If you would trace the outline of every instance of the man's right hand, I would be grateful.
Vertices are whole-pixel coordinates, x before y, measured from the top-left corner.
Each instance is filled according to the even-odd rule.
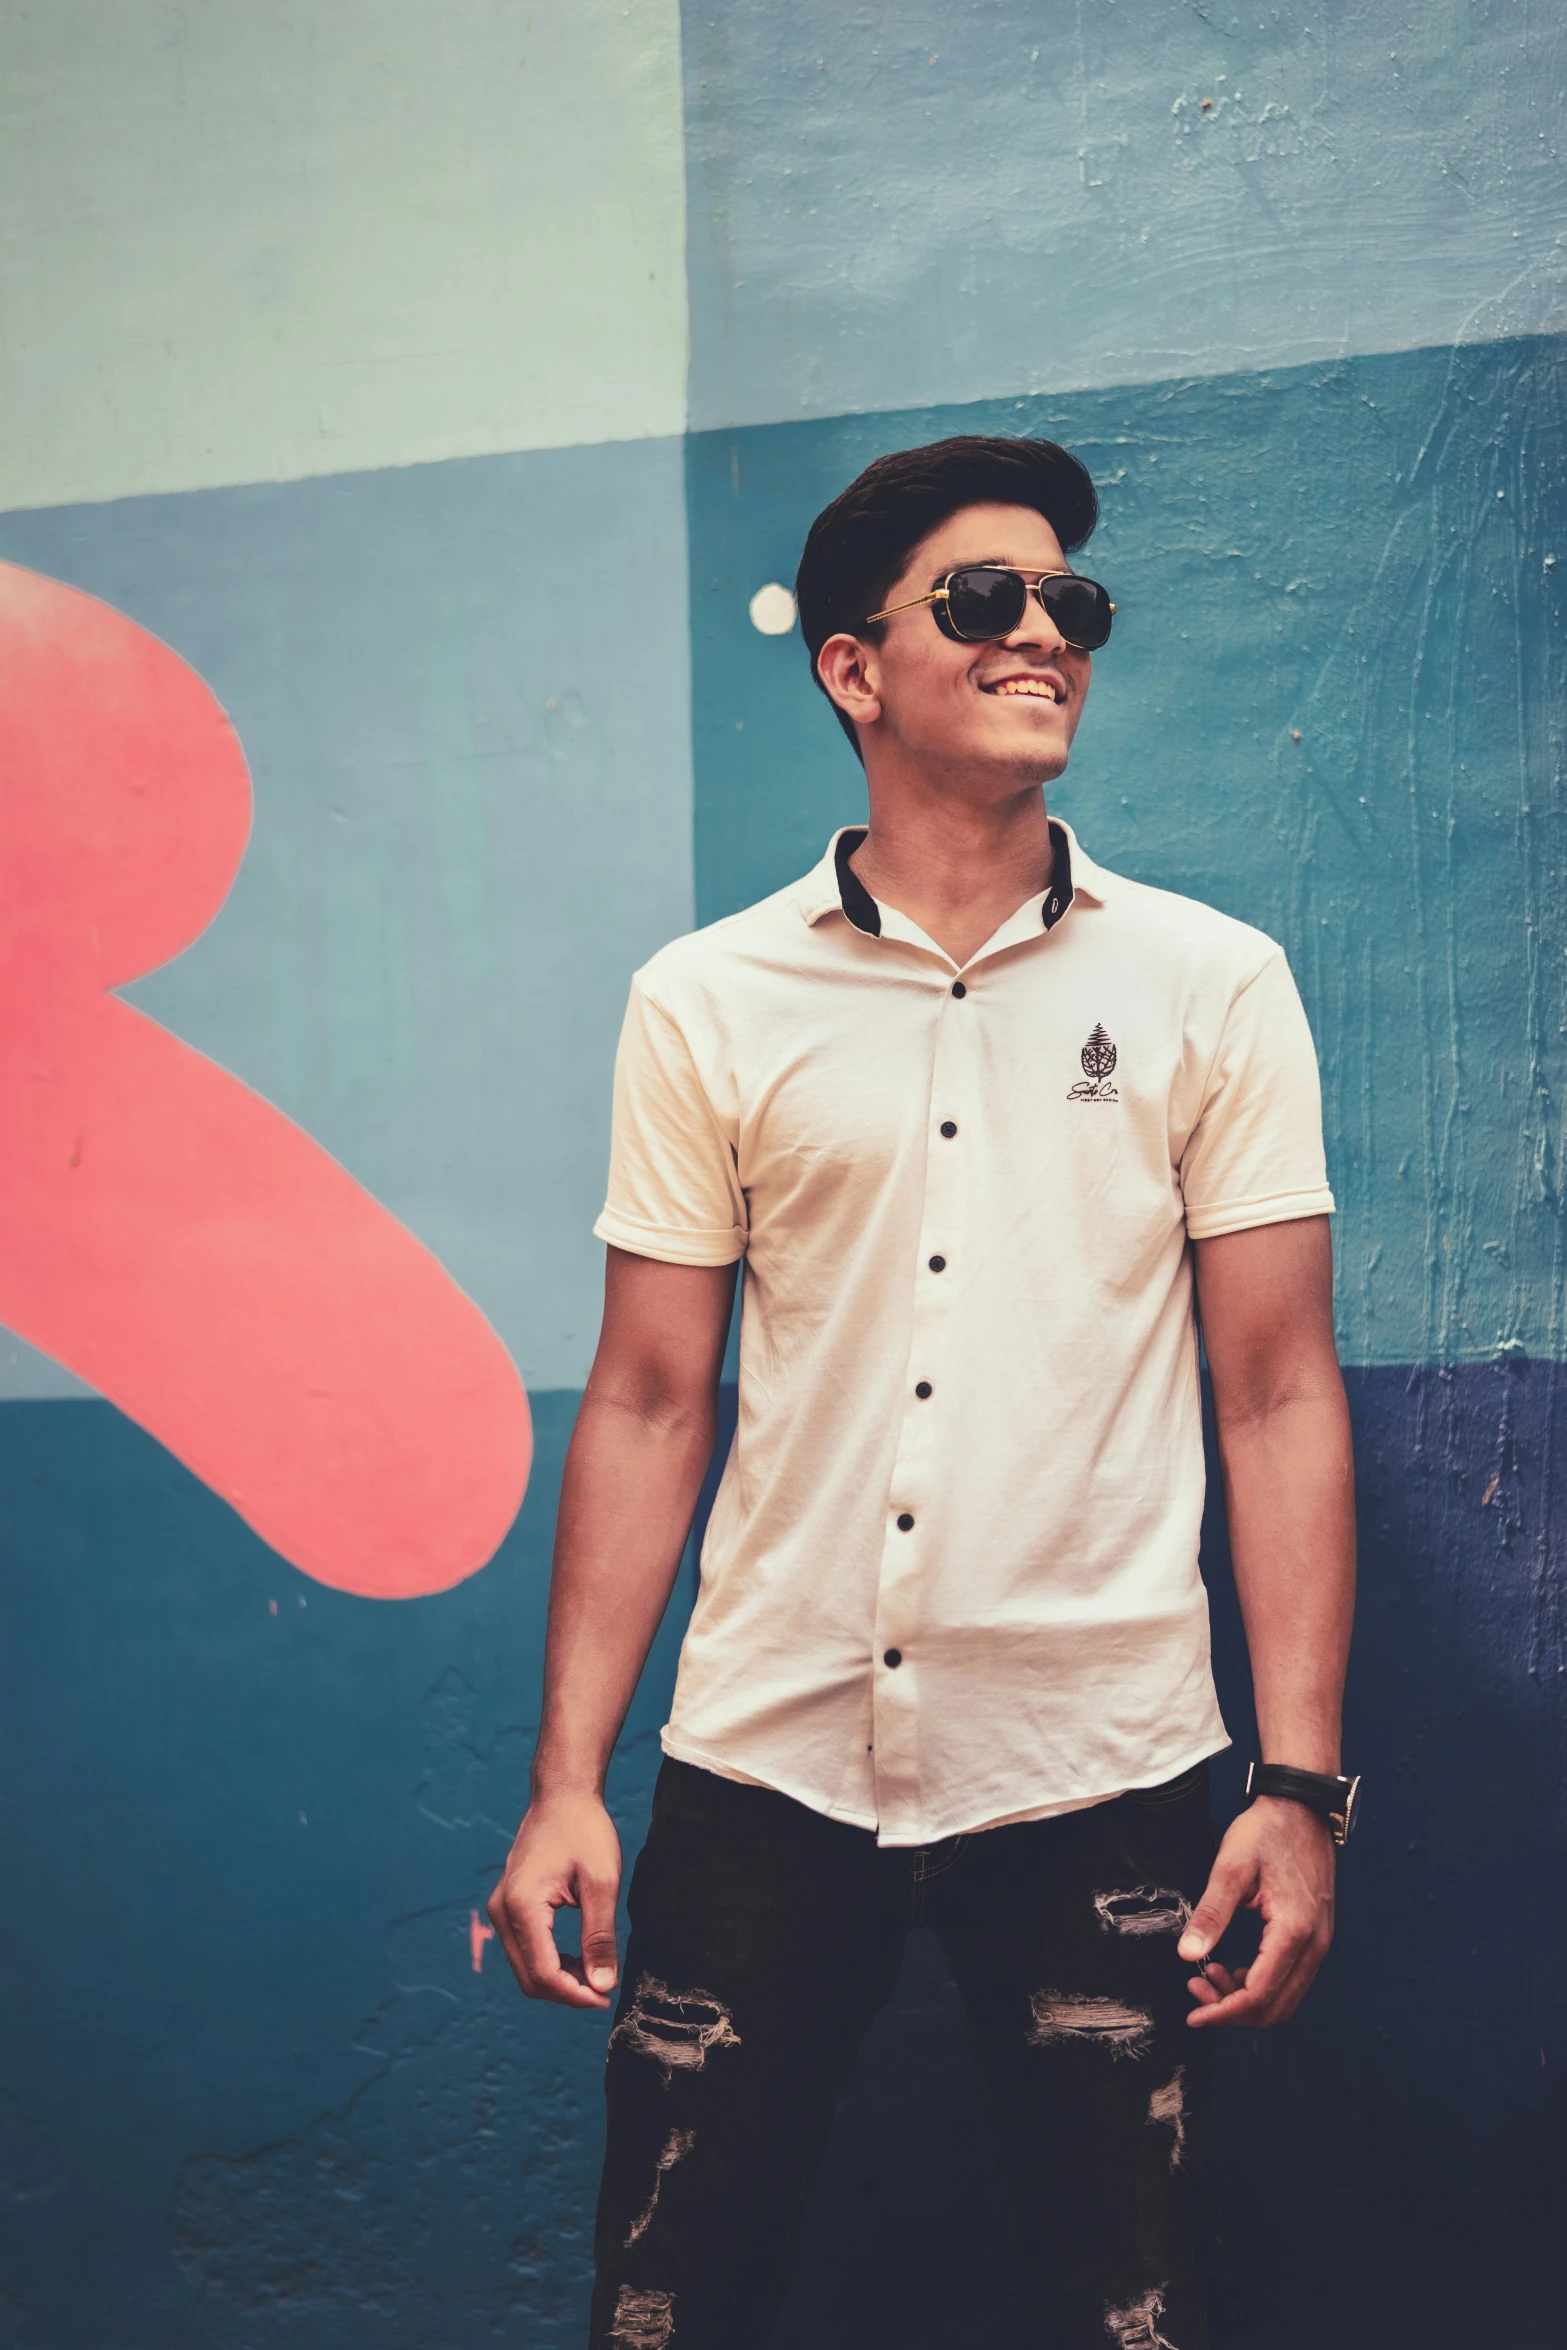
[[[524,1994],[581,2008],[606,2009],[617,1978],[616,1909],[622,1856],[617,1832],[600,1797],[584,1794],[535,1800],[522,1822],[500,1881],[488,1901],[488,1915]],[[555,1943],[555,1912],[570,1905],[581,1912],[582,1957],[560,1954]]]

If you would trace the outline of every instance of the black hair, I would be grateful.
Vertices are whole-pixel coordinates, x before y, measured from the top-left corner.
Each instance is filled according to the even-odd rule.
[[[951,515],[970,505],[996,503],[1029,507],[1044,515],[1068,554],[1084,546],[1098,521],[1098,500],[1090,475],[1080,460],[1050,440],[963,435],[877,458],[815,518],[808,534],[794,586],[800,621],[814,679],[825,695],[816,660],[826,639],[841,631],[877,641],[882,623],[868,628],[866,615],[881,608],[917,545]],[[835,715],[859,756],[858,730],[852,720],[832,702]]]

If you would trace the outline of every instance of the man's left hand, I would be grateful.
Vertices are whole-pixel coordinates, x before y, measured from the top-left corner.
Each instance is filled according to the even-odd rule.
[[[1303,2000],[1332,1941],[1336,1851],[1328,1826],[1300,1804],[1261,1796],[1233,1822],[1223,1840],[1204,1893],[1177,1947],[1181,1958],[1194,1962],[1208,1957],[1239,1907],[1257,1911],[1265,1921],[1260,1947],[1252,1965],[1232,1970],[1210,1961],[1207,1975],[1193,1975],[1188,1986],[1198,2004],[1187,2018],[1193,2028],[1226,2024],[1261,2030],[1288,2019]]]

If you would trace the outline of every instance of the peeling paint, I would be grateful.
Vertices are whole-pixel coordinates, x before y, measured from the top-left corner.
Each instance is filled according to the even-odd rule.
[[[656,2160],[654,2185],[648,2203],[632,2225],[625,2239],[625,2244],[628,2249],[645,2233],[656,2211],[665,2177],[672,2168],[690,2152],[695,2141],[694,2129],[677,2129],[671,2131]]]
[[[1177,2346],[1157,2327],[1165,2308],[1163,2291],[1155,2288],[1119,2310],[1107,2306],[1105,2314],[1105,2331],[1118,2350],[1177,2350]]]
[[[1105,1996],[1070,1994],[1054,1989],[1040,1989],[1031,1998],[1032,2021],[1026,2038],[1034,2046],[1081,2042],[1105,2045],[1113,2058],[1145,2056],[1151,2046],[1154,2028],[1152,2016],[1146,2011]]]
[[[610,2334],[611,2341],[626,2350],[665,2350],[673,2335],[673,2294],[666,2291],[622,2286],[618,2297]]]
[[[1092,1903],[1103,1929],[1123,1936],[1138,1937],[1179,1933],[1190,1919],[1191,1905],[1179,1891],[1144,1884],[1130,1889],[1095,1892]]]
[[[677,2070],[702,2070],[712,2049],[742,2045],[727,2007],[700,1988],[679,1994],[646,1973],[639,1980],[631,2004],[610,2035],[610,2048],[622,2043],[632,2052],[646,2057],[663,2068],[666,2087]]]
[[[1183,2065],[1177,2068],[1170,2081],[1152,2092],[1148,2108],[1148,2120],[1151,2125],[1169,2127],[1173,2133],[1169,2164],[1172,2173],[1181,2167],[1186,2146],[1185,2069]]]

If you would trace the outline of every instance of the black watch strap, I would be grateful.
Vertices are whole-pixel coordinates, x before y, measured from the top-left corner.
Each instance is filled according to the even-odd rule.
[[[1286,1765],[1253,1763],[1248,1770],[1247,1797],[1268,1796],[1299,1802],[1325,1821],[1330,1827],[1336,1844],[1342,1846],[1354,1829],[1359,1809],[1360,1780],[1309,1772]]]

